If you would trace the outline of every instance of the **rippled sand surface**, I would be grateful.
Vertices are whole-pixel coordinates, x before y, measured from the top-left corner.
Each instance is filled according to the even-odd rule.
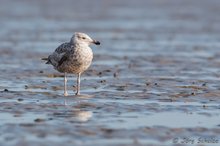
[[[141,0],[134,1],[120,0],[84,0],[80,1],[64,0],[40,0],[36,1],[22,0],[12,1],[2,0],[0,7],[0,23],[1,27],[0,34],[0,73],[0,145],[9,146],[24,146],[28,145],[37,146],[46,146],[50,145],[57,146],[63,145],[100,146],[129,146],[150,145],[154,146],[187,145],[191,144],[201,146],[220,145],[220,28],[220,1],[216,0],[157,0],[153,1]],[[61,43],[69,40],[75,30],[85,32],[102,43],[101,47],[92,46],[95,55],[93,63],[89,70],[82,75],[82,93],[90,96],[75,97],[73,90],[76,83],[76,76],[70,74],[68,84],[70,97],[63,97],[63,75],[55,71],[52,67],[43,63],[40,58],[45,57],[52,52]]]

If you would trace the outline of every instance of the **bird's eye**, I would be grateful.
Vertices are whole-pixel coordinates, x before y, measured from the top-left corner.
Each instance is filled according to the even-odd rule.
[[[82,37],[82,39],[87,39],[84,37]]]

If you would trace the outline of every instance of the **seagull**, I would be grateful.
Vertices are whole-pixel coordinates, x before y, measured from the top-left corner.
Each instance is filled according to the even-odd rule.
[[[80,79],[81,75],[84,71],[88,69],[91,64],[93,58],[93,54],[92,50],[89,46],[92,44],[100,45],[100,42],[95,40],[91,39],[87,34],[79,32],[75,32],[73,36],[71,38],[69,42],[66,42],[57,47],[53,53],[46,58],[41,59],[47,61],[46,64],[51,64],[54,68],[56,70],[62,73],[64,73],[64,96],[68,96],[67,87],[67,75],[68,73],[73,74],[77,74],[77,86],[75,95],[80,95]]]

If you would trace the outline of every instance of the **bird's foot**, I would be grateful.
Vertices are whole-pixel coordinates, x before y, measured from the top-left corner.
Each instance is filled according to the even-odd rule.
[[[76,92],[75,95],[80,95],[80,93],[78,92]]]
[[[66,92],[64,92],[64,96],[68,96],[68,93]]]

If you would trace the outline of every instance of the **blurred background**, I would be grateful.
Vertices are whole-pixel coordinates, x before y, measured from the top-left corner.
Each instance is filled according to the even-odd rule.
[[[0,34],[2,57],[2,63],[14,66],[19,62],[25,64],[22,68],[30,68],[35,58],[47,55],[51,52],[61,43],[69,40],[73,33],[79,31],[87,33],[102,42],[102,49],[94,49],[95,54],[98,55],[109,53],[120,58],[126,56],[153,57],[161,55],[174,56],[184,57],[191,60],[195,57],[212,57],[218,53],[219,41],[219,20],[218,14],[220,13],[218,0],[212,0],[208,1],[204,0],[155,0],[139,0],[135,1],[131,0],[127,1],[123,0],[81,0],[83,1],[67,0],[62,1],[56,0],[40,0],[36,1],[32,0],[1,0],[0,13],[1,23],[0,21],[1,29]],[[25,51],[34,54],[29,61],[25,61],[23,57],[19,56],[8,59],[7,55],[22,55]],[[111,59],[111,60],[114,65],[114,59]]]
[[[9,145],[18,144],[22,145],[27,144],[45,145],[43,144],[64,145],[69,142],[73,144],[90,145],[92,140],[95,145],[136,145],[145,144],[158,145],[162,144],[172,145],[172,139],[177,136],[181,137],[186,136],[198,136],[209,137],[219,135],[219,116],[220,62],[220,0],[215,0],[0,0],[0,84],[1,95],[0,106],[1,117],[0,128],[0,144]],[[39,59],[47,56],[61,43],[69,41],[74,32],[83,32],[88,34],[93,38],[101,42],[101,47],[93,46],[94,60],[90,69],[83,74],[82,93],[94,95],[93,99],[81,99],[67,98],[69,107],[63,106],[63,88],[62,75]],[[75,75],[68,83],[70,94],[75,82]]]

